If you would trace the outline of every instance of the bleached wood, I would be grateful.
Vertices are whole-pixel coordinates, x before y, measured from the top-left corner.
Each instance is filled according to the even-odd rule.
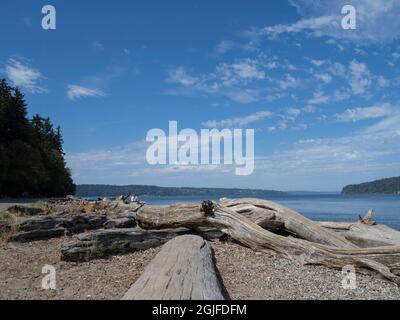
[[[217,276],[213,259],[211,248],[207,241],[198,236],[190,235],[185,235],[177,237],[165,244],[157,256],[152,260],[138,280],[132,286],[124,296],[122,300],[223,300],[224,296],[222,286]]]
[[[137,214],[137,222],[142,228],[151,229],[157,229],[194,226],[214,227],[229,235],[240,243],[257,251],[268,252],[272,251],[285,257],[306,264],[319,264],[335,268],[341,268],[347,265],[353,265],[357,270],[364,269],[375,271],[395,283],[400,284],[400,279],[397,275],[400,271],[400,246],[393,246],[370,248],[349,248],[346,241],[341,248],[339,240],[335,246],[322,244],[292,237],[285,237],[274,234],[262,228],[245,217],[229,208],[206,200],[196,211],[196,206],[174,205],[160,209],[156,207],[145,207]],[[266,203],[255,201],[258,205]]]

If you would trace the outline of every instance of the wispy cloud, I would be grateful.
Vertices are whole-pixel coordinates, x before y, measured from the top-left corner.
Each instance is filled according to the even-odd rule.
[[[230,118],[218,121],[216,120],[209,120],[205,122],[202,123],[203,126],[210,128],[231,128],[236,126],[240,127],[245,126],[250,124],[270,117],[273,116],[273,113],[268,111],[261,111],[242,117],[238,117]]]
[[[101,90],[93,88],[89,88],[77,85],[68,85],[67,92],[68,99],[73,100],[79,99],[85,97],[100,97],[106,95]]]
[[[353,60],[350,64],[349,68],[350,76],[350,85],[352,89],[352,91],[356,94],[364,94],[371,85],[372,83],[372,77],[370,72],[366,64]]]
[[[312,105],[325,104],[329,102],[329,97],[325,95],[324,94],[324,93],[320,91],[315,91],[313,95],[313,98],[309,99],[308,102],[308,103]]]
[[[339,16],[330,16],[323,16],[314,18],[306,19],[299,20],[298,22],[291,24],[283,24],[272,26],[266,27],[259,31],[261,35],[264,35],[271,39],[276,39],[279,35],[287,33],[298,33],[308,31],[317,36],[322,36],[322,30],[329,29],[335,29],[340,27],[340,21]]]
[[[290,2],[297,10],[302,19],[290,25],[273,26],[266,29],[267,34],[274,36],[287,32],[306,32],[310,35],[315,37],[326,36],[340,40],[347,40],[356,41],[364,44],[378,42],[389,42],[399,38],[400,34],[400,20],[396,18],[400,15],[400,2],[397,0],[387,0],[383,1],[373,0],[354,0],[350,2],[343,0],[317,1],[312,0],[290,0]],[[357,9],[357,28],[356,32],[341,29],[341,8],[347,4],[351,4]]]
[[[369,119],[380,118],[392,114],[393,110],[392,104],[387,103],[383,103],[385,104],[368,107],[360,108],[347,109],[345,112],[335,115],[336,119],[341,122],[354,122],[362,120]]]
[[[9,59],[5,66],[5,73],[9,80],[10,79],[13,85],[22,88],[27,91],[33,93],[46,93],[49,91],[39,84],[42,81],[43,77],[40,71],[36,69],[30,67],[26,64],[17,59],[13,59]]]

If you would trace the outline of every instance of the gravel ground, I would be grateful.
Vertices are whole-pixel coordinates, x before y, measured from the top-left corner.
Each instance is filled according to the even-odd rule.
[[[356,289],[342,289],[342,272],[321,266],[303,266],[286,259],[272,257],[261,253],[255,253],[251,250],[235,244],[217,242],[213,246],[218,268],[224,281],[224,285],[230,295],[231,299],[298,299],[302,300],[315,299],[321,300],[354,299],[400,299],[400,289],[395,284],[367,275],[356,274]]]
[[[85,263],[74,263],[60,261],[61,243],[72,240],[68,238],[61,238],[27,244],[7,243],[0,246],[0,299],[103,299],[120,299],[123,295],[137,279],[153,257],[159,252],[160,248],[151,249],[141,252],[136,252],[121,256],[116,256],[109,259],[96,260]],[[41,282],[43,277],[42,268],[46,264],[54,266],[56,270],[56,290],[41,290]]]
[[[0,299],[120,299],[140,275],[151,259],[159,252],[159,248],[153,249],[86,263],[69,263],[60,261],[60,247],[62,243],[71,239],[63,238],[26,244],[7,243],[0,246]],[[263,254],[259,254],[233,243],[214,242],[212,246],[214,250],[218,268],[226,288],[232,299],[400,299],[400,290],[395,284],[369,276],[357,275],[357,290],[344,290],[341,285],[342,277],[341,272],[318,266],[300,266],[288,260],[276,258]],[[41,290],[42,267],[47,264],[54,266],[57,272],[57,290]]]

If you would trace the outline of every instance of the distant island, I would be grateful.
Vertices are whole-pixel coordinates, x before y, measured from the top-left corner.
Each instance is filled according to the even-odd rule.
[[[394,178],[389,178],[377,180],[372,182],[368,182],[355,185],[349,185],[343,188],[342,194],[396,194],[400,195],[400,177],[392,177]]]
[[[101,185],[88,184],[84,185],[77,185],[75,194],[80,197],[115,197],[121,195],[135,194],[139,196],[207,196],[230,197],[257,197],[261,198],[269,196],[280,195],[286,195],[287,193],[279,191],[270,190],[250,189],[222,188],[200,188],[178,187],[162,187],[156,186],[134,185],[119,186],[113,185]]]

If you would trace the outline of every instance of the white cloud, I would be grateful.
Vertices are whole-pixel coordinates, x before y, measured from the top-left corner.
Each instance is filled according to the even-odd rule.
[[[68,85],[67,92],[68,99],[73,100],[74,100],[85,97],[100,97],[105,95],[101,90],[92,88],[89,88],[77,85]]]
[[[198,83],[199,79],[195,77],[190,76],[187,72],[183,67],[179,67],[177,68],[169,71],[169,76],[167,80],[168,82],[182,84],[180,85],[187,86],[192,86]]]
[[[310,61],[314,66],[319,67],[326,63],[326,60],[317,60],[311,59]]]
[[[357,41],[364,44],[375,42],[381,42],[392,41],[399,38],[400,34],[400,19],[397,18],[400,14],[400,2],[397,0],[352,0],[350,3],[346,0],[331,0],[327,1],[305,0],[290,0],[290,3],[295,6],[302,19],[295,24],[286,26],[286,30],[292,30],[307,31],[314,36],[326,36],[337,39]],[[341,8],[348,4],[353,5],[357,11],[357,30],[343,30],[341,27]],[[328,17],[331,17],[331,22]]]
[[[259,100],[259,95],[258,91],[250,89],[238,90],[233,91],[229,91],[224,94],[232,100],[239,103],[246,104],[255,102]]]
[[[323,92],[319,91],[315,91],[313,95],[313,98],[307,101],[308,103],[312,105],[321,104],[325,104],[329,102],[329,97],[325,96]]]
[[[386,88],[386,87],[390,86],[390,80],[385,79],[383,76],[379,76],[377,80],[378,80],[378,85],[382,88]]]
[[[235,47],[235,43],[233,41],[227,40],[223,40],[216,46],[215,51],[215,52],[219,54],[223,54],[231,50]]]
[[[265,78],[265,72],[259,69],[258,62],[250,59],[246,59],[237,63],[231,64],[226,64],[224,63],[216,67],[216,72],[217,76],[224,86],[231,86],[240,83],[244,81],[253,80],[261,80]]]
[[[342,101],[347,99],[351,97],[351,93],[350,90],[342,89],[341,90],[335,89],[334,92],[333,97],[335,101]]]
[[[332,77],[328,74],[326,73],[322,73],[320,74],[316,74],[312,75],[317,79],[320,80],[326,84],[328,84],[332,81]]]
[[[236,126],[240,127],[245,126],[250,124],[273,116],[273,113],[272,113],[268,111],[261,111],[244,117],[240,117],[230,118],[218,121],[216,120],[209,120],[205,122],[202,123],[203,126],[210,128],[231,128]]]
[[[10,79],[13,85],[19,87],[32,93],[46,93],[47,89],[43,87],[39,84],[43,77],[40,71],[36,69],[32,68],[18,60],[14,59],[9,59],[5,67],[5,72],[6,76]]]
[[[287,33],[298,33],[308,31],[312,33],[317,36],[323,35],[321,31],[327,29],[334,29],[339,28],[340,24],[339,25],[340,20],[338,16],[330,16],[322,16],[314,18],[307,19],[303,19],[293,24],[282,24],[263,28],[260,32],[261,34],[266,36],[271,39],[276,39],[279,35]]]
[[[300,84],[299,80],[288,74],[287,73],[284,79],[279,81],[279,86],[282,90],[286,90],[290,88],[294,89],[298,87]]]
[[[384,130],[369,132],[365,131],[343,137],[328,139],[313,139],[300,141],[287,150],[280,150],[271,155],[256,159],[255,165],[256,171],[273,173],[281,178],[286,176],[295,174],[302,177],[312,175],[325,177],[329,175],[345,174],[349,173],[353,174],[356,172],[364,174],[372,170],[381,171],[383,167],[392,166],[397,169],[400,163],[394,164],[384,160],[386,156],[400,155],[400,130],[387,130],[391,125],[381,125]],[[396,123],[400,123],[399,115]],[[393,125],[395,121],[390,122]]]
[[[353,60],[350,64],[349,68],[350,76],[350,85],[354,94],[364,94],[371,85],[372,83],[372,77],[370,72],[366,64]]]
[[[290,116],[295,118],[299,116],[302,112],[302,110],[295,108],[290,108],[288,109],[287,110],[287,114]]]
[[[338,121],[345,122],[350,122],[350,121],[354,122],[367,119],[371,119],[378,118],[390,115],[393,109],[391,104],[385,103],[385,104],[368,107],[348,109],[344,112],[340,114],[336,114],[335,116]]]

